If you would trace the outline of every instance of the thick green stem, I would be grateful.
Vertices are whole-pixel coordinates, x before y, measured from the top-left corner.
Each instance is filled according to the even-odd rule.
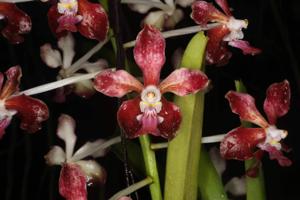
[[[202,200],[226,200],[228,199],[222,183],[221,177],[218,174],[208,154],[205,149],[202,149],[201,152],[199,168],[199,182],[198,184],[201,197]]]
[[[147,174],[147,176],[151,177],[153,181],[151,185],[149,186],[152,199],[153,200],[162,200],[161,188],[160,187],[159,175],[158,173],[156,160],[155,153],[150,147],[151,144],[150,139],[148,135],[144,135],[139,137],[140,142],[143,154],[146,172]]]
[[[182,116],[182,121],[176,137],[171,141],[169,143],[167,155],[167,160],[165,184],[165,200],[197,200],[198,173],[200,156],[203,117],[204,107],[204,94],[200,92],[194,95],[190,95],[183,97],[175,97],[174,102],[180,107]],[[207,39],[201,31],[200,33],[196,34],[189,43],[184,53],[181,66],[192,69],[203,69],[203,63]]]
[[[246,176],[246,180],[247,200],[264,200],[266,199],[264,182],[263,171],[261,166],[259,169],[258,176],[254,178]],[[245,87],[241,81],[235,81],[236,91],[241,92],[246,92],[246,88]],[[256,162],[255,158],[252,158],[252,159],[245,161],[245,170],[246,170],[250,167]],[[242,125],[245,127],[251,127],[251,124],[247,122],[242,122]]]

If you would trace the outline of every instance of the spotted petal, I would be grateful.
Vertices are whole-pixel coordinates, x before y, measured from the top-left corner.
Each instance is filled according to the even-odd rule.
[[[162,35],[158,29],[149,25],[145,25],[142,31],[138,35],[136,39],[136,44],[134,50],[134,58],[137,64],[143,72],[144,82],[145,86],[150,85],[157,85],[159,81],[161,68],[165,62],[165,40]]]
[[[266,121],[262,116],[257,109],[255,105],[255,99],[251,96],[247,94],[231,91],[229,91],[225,96],[228,101],[229,101],[232,112],[239,115],[241,120],[248,121],[258,125],[263,128],[267,128],[268,124]]]
[[[6,81],[0,93],[0,99],[3,99],[8,97],[14,93],[19,90],[19,86],[21,75],[22,77],[22,72],[20,66],[12,66],[14,67],[10,67],[5,73],[6,77]]]
[[[171,92],[175,94],[180,96],[184,96],[192,93],[192,94],[204,89],[208,86],[209,81],[206,75],[200,71],[198,70],[193,70],[182,68],[174,71],[165,79],[160,83],[159,87],[162,93],[169,92]]]
[[[222,141],[221,140],[220,149],[221,155],[226,159],[230,159],[245,160],[249,159],[253,157],[256,150],[257,145],[265,140],[266,136],[264,129],[260,128],[247,128],[239,127],[235,129],[234,129],[228,133],[226,135]]]
[[[17,115],[21,118],[21,129],[25,130],[31,133],[35,132],[41,129],[41,122],[42,122],[48,119],[49,115],[49,113],[47,105],[41,101],[37,99],[24,95],[17,95],[19,96],[14,96],[10,98],[5,101],[5,107],[9,110],[15,110],[17,111]]]
[[[95,39],[99,41],[103,41],[106,37],[108,32],[109,24],[108,17],[105,11],[102,6],[98,3],[90,3],[89,1],[85,0],[78,0],[78,13],[83,17],[82,21],[78,24],[78,31],[84,36],[90,39]]]
[[[64,164],[62,168],[60,173],[59,184],[59,192],[62,196],[68,200],[87,200],[87,198],[86,177],[84,173],[81,169],[79,165],[71,163],[66,163],[68,164]]]
[[[113,97],[121,97],[128,93],[132,91],[141,92],[143,88],[143,85],[134,77],[125,71],[123,70],[114,71],[109,69],[110,70],[105,70],[101,72],[95,77],[94,84],[95,89],[100,92],[108,96]]]
[[[0,15],[4,16],[7,22],[6,26],[1,30],[2,35],[10,41],[11,43],[16,44],[20,43],[24,41],[24,39],[22,35],[23,34],[29,33],[31,29],[31,20],[29,16],[24,12],[18,8],[15,4],[11,3],[0,3]]]
[[[261,53],[261,49],[256,48],[251,46],[249,43],[249,42],[242,40],[234,40],[232,41],[231,41],[227,44],[229,45],[233,47],[234,47],[238,48],[242,50],[244,55],[255,55]]]
[[[267,90],[266,94],[266,98],[264,102],[264,109],[270,123],[271,124],[276,124],[277,118],[282,116],[286,114],[288,112],[290,104],[290,98],[291,98],[289,82],[286,80],[282,81],[284,82],[276,83],[272,84]]]

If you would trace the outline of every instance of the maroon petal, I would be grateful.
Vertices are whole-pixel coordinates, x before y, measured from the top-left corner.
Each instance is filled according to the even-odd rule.
[[[137,64],[141,69],[143,71],[144,83],[145,86],[150,85],[157,85],[159,81],[160,71],[162,67],[165,62],[165,40],[159,30],[149,25],[145,25],[142,31],[138,35],[136,39],[136,44],[134,50],[134,58]]]
[[[232,112],[239,115],[241,120],[248,121],[258,125],[263,128],[267,128],[268,124],[264,118],[262,116],[257,109],[255,105],[255,101],[253,97],[247,94],[231,91],[230,91],[226,94],[225,98],[229,101]]]
[[[0,72],[0,90],[1,92],[4,80],[4,76],[2,72]]]
[[[98,3],[91,3],[86,0],[78,0],[78,12],[83,18],[80,24],[78,24],[78,31],[84,36],[91,39],[95,39],[99,41],[103,41],[106,37],[108,30],[109,26],[108,17],[105,11],[102,6]]]
[[[68,163],[63,165],[60,173],[59,184],[59,192],[62,196],[68,200],[87,200],[86,176],[79,166],[75,164]]]
[[[163,122],[158,125],[158,129],[160,130],[160,136],[166,138],[170,140],[176,136],[176,132],[179,128],[181,121],[181,115],[179,107],[163,98],[162,97],[161,103],[162,101],[162,108],[160,112],[158,115],[163,118]]]
[[[59,33],[64,31],[77,32],[77,27],[76,25],[81,21],[80,17],[73,15],[62,15],[57,19],[58,25],[56,32]]]
[[[37,99],[24,95],[18,95],[20,96],[15,96],[10,98],[5,101],[5,107],[10,110],[16,110],[21,119],[21,129],[25,130],[31,133],[38,131],[41,127],[41,122],[42,122],[48,119],[49,115],[48,106],[41,101]]]
[[[266,98],[264,102],[264,109],[270,123],[271,124],[276,124],[277,118],[282,116],[286,114],[288,112],[290,104],[290,98],[291,98],[289,82],[286,80],[282,81],[284,82],[276,83],[272,84],[267,90],[266,94]]]
[[[8,39],[11,43],[16,44],[20,43],[24,41],[24,39],[22,35],[23,34],[29,33],[31,29],[31,20],[29,16],[24,12],[18,8],[15,4],[11,3],[0,3],[0,14],[4,16],[7,22],[6,26],[3,28],[1,32],[4,37]]]
[[[115,97],[121,97],[128,93],[132,91],[141,92],[143,88],[143,85],[134,77],[125,71],[123,70],[114,71],[109,69],[110,70],[105,70],[101,72],[95,77],[94,84],[95,89],[100,92],[108,96]]]
[[[10,67],[5,73],[6,77],[6,81],[0,93],[0,99],[3,99],[8,97],[20,89],[18,88],[20,80],[20,79],[22,75],[22,71],[20,67],[21,66],[12,66],[14,67]]]
[[[58,4],[54,4],[49,10],[47,16],[48,14],[48,23],[50,28],[52,32],[56,37],[60,37],[66,35],[68,32],[65,30],[60,29],[60,32],[57,31],[59,26],[58,19],[62,16],[59,12],[58,14],[57,5]]]
[[[234,47],[238,48],[242,50],[244,55],[253,55],[253,56],[258,54],[261,53],[261,49],[256,48],[251,46],[249,43],[249,42],[242,40],[233,40],[235,41],[231,41],[227,44],[229,45],[233,47]]]
[[[232,55],[232,54],[227,48],[227,42],[223,41],[223,38],[230,33],[230,30],[224,25],[217,27],[208,31],[207,34],[208,38],[209,38],[206,49],[206,58],[207,64],[211,65],[215,64],[218,66],[222,66],[227,64]]]
[[[212,4],[205,1],[196,1],[192,6],[192,11],[191,16],[194,21],[198,24],[202,25],[206,25],[209,22],[219,22],[224,23],[228,21],[229,19],[229,17],[225,15],[213,6]]]
[[[140,136],[137,134],[147,134],[144,132],[139,132],[142,126],[140,122],[137,120],[137,116],[141,113],[139,105],[140,101],[140,97],[139,97],[134,98],[134,99],[123,102],[118,111],[117,116],[120,127],[124,130],[127,137],[130,138],[134,138]]]
[[[226,159],[230,159],[245,160],[249,159],[253,157],[256,150],[256,146],[260,143],[264,141],[266,136],[264,129],[260,128],[247,128],[239,127],[235,129],[234,129],[228,133],[226,135],[222,141],[221,140],[220,149],[221,155]]]
[[[177,95],[182,96],[197,92],[204,89],[208,86],[209,81],[206,75],[200,71],[198,70],[193,70],[182,68],[183,69],[178,69],[174,71],[165,79],[160,83],[159,87],[162,93],[169,92],[171,92]]]
[[[11,118],[12,117],[6,117],[0,120],[0,140],[2,138],[5,133],[5,131],[6,127],[10,124]]]
[[[220,7],[227,16],[232,16],[229,6],[227,0],[215,0],[215,1]]]
[[[276,149],[275,147],[269,145],[262,150],[264,150],[268,152],[269,154],[270,159],[273,160],[277,160],[280,166],[290,166],[292,163],[292,161],[288,159],[288,158],[284,156],[282,152]]]

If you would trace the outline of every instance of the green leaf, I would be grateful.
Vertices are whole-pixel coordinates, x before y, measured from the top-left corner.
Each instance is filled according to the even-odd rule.
[[[167,160],[165,184],[165,200],[181,200],[185,199],[190,200],[196,200],[197,196],[198,174],[201,145],[202,128],[204,107],[204,94],[200,92],[194,95],[190,95],[183,97],[175,97],[174,102],[180,107],[182,116],[182,122],[176,136],[169,144],[167,155]],[[193,37],[189,43],[184,53],[181,66],[186,68],[203,70],[203,64],[207,40],[202,31]]]

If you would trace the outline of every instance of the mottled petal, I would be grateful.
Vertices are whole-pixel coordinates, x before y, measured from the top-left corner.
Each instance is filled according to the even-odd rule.
[[[65,144],[66,153],[66,157],[67,161],[70,160],[73,154],[75,143],[76,142],[75,127],[76,125],[74,119],[70,116],[62,113],[58,120],[57,135],[60,139],[64,140]]]
[[[246,194],[246,182],[245,177],[237,178],[239,177],[234,177],[228,181],[224,187],[224,189],[226,192],[230,192],[232,195],[237,196],[241,196]]]
[[[229,6],[227,0],[215,0],[215,1],[220,7],[227,16],[232,16]]]
[[[82,21],[78,25],[78,31],[84,36],[90,39],[95,39],[99,41],[103,41],[106,37],[108,32],[109,26],[108,16],[102,6],[98,3],[90,3],[89,1],[85,0],[78,0],[78,13],[83,17]]]
[[[241,93],[233,91],[229,91],[226,95],[225,97],[229,102],[232,112],[239,115],[240,119],[244,121],[248,121],[260,126],[260,127],[265,128],[269,126],[265,119],[262,116],[257,109],[255,105],[255,99],[251,96],[249,94]]]
[[[86,181],[88,184],[97,182],[103,185],[104,184],[106,183],[107,174],[105,169],[95,161],[93,160],[81,160],[75,163],[78,165],[79,165],[86,176]]]
[[[11,3],[0,3],[0,12],[2,16],[4,16],[7,22],[6,26],[1,30],[2,35],[10,41],[11,43],[16,44],[20,43],[24,41],[24,39],[22,35],[30,32],[32,26],[30,17],[24,12],[18,8],[15,4]]]
[[[10,67],[5,73],[6,77],[6,81],[1,91],[0,95],[0,99],[3,99],[8,97],[13,94],[19,90],[19,87],[20,79],[22,75],[22,71],[20,66],[12,66],[14,67]]]
[[[137,132],[141,129],[141,123],[137,120],[137,116],[141,113],[139,105],[140,101],[140,97],[139,97],[134,98],[134,99],[123,102],[118,111],[117,116],[120,127],[124,130],[127,137],[130,138],[134,138],[140,136],[136,134],[147,134],[145,133],[141,133]]]
[[[121,97],[128,93],[132,91],[141,92],[143,88],[143,85],[134,77],[125,71],[123,70],[118,70],[116,71],[108,69],[101,72],[95,77],[94,84],[95,89],[100,92],[108,96],[113,97]]]
[[[288,159],[288,158],[284,156],[282,152],[278,150],[274,147],[270,145],[268,145],[261,150],[263,150],[267,151],[269,154],[270,159],[273,160],[277,160],[280,166],[282,166],[286,167],[291,165],[292,163],[292,161]]]
[[[80,166],[76,164],[70,163],[66,163],[68,164],[64,164],[62,168],[60,173],[59,184],[59,192],[62,196],[68,200],[87,200],[87,193],[86,182],[87,180],[85,175]]]
[[[1,140],[4,134],[5,134],[5,130],[10,123],[11,121],[11,117],[5,116],[7,117],[2,118],[0,121],[0,138]]]
[[[154,12],[150,12],[145,18],[144,17],[143,24],[146,24],[154,26],[159,29],[163,29],[166,15],[167,14],[163,11],[152,11]]]
[[[51,166],[54,165],[62,165],[66,160],[66,156],[64,150],[59,146],[53,146],[50,150],[44,157],[46,161],[47,164]]]
[[[81,16],[71,15],[62,15],[57,19],[58,25],[58,26],[56,30],[57,33],[60,33],[66,31],[73,32],[77,32],[77,24],[79,24],[82,19],[82,17]]]
[[[48,119],[49,115],[49,113],[47,105],[41,101],[37,99],[24,95],[17,95],[19,96],[14,96],[10,98],[5,101],[5,107],[10,110],[15,110],[17,111],[17,115],[21,118],[21,129],[25,130],[28,132],[33,133],[41,129],[41,122],[42,122]]]
[[[179,128],[181,121],[181,115],[179,107],[163,98],[162,97],[161,103],[162,101],[162,108],[158,115],[163,118],[163,122],[158,125],[158,129],[160,130],[160,136],[170,140],[176,136],[176,132]]]
[[[260,49],[250,46],[249,42],[242,40],[235,40],[231,41],[227,44],[229,45],[233,47],[234,47],[238,48],[242,50],[244,55],[253,55],[253,56],[258,54],[261,53],[261,49]]]
[[[265,140],[266,136],[264,129],[260,128],[247,128],[239,127],[237,128],[232,130],[228,133],[226,135],[222,141],[221,140],[220,149],[221,155],[226,159],[246,160],[251,158],[253,157],[257,147],[256,148],[257,145]]]
[[[175,4],[180,5],[182,7],[188,7],[194,2],[196,1],[194,0],[175,0]]]
[[[44,44],[44,45],[40,47],[40,54],[41,58],[46,65],[52,68],[56,68],[62,65],[62,60],[61,55],[59,51],[55,49],[52,49],[51,45],[49,44]]]
[[[162,67],[165,62],[165,40],[159,30],[149,25],[145,25],[142,31],[138,35],[136,39],[136,44],[134,50],[134,58],[137,64],[143,72],[144,82],[144,86],[151,85],[157,85],[159,81],[160,75],[160,71]]]
[[[65,69],[71,66],[73,58],[74,58],[75,54],[74,48],[75,44],[74,38],[73,37],[71,33],[66,34],[68,35],[59,38],[58,43],[58,47],[62,50],[63,54],[63,68]]]
[[[206,25],[209,22],[219,22],[226,23],[229,19],[229,17],[225,15],[214,7],[212,4],[205,1],[197,1],[193,3],[192,7],[192,11],[191,16],[194,21],[198,24],[202,25]]]
[[[232,53],[228,50],[227,45],[227,44],[223,39],[224,37],[230,33],[230,31],[225,24],[221,26],[217,27],[206,32],[209,39],[207,44],[206,51],[206,60],[208,65],[212,65],[215,64],[218,66],[222,66],[227,64],[232,55]]]
[[[266,92],[266,98],[264,102],[264,107],[265,113],[266,113],[270,124],[276,124],[277,118],[280,117],[284,115],[288,112],[290,105],[290,98],[291,98],[289,82],[286,80],[282,81],[284,82],[276,83],[270,85]]]
[[[198,70],[192,70],[190,69],[182,68],[174,71],[165,79],[160,83],[159,88],[161,91],[161,93],[170,92],[180,96],[184,96],[189,94],[193,94],[199,91],[204,89],[208,86],[209,82],[208,78],[205,74]]]

